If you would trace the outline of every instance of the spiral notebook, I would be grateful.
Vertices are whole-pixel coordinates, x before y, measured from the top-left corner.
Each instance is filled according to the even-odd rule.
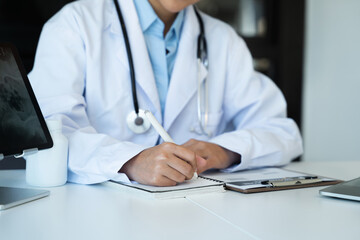
[[[292,171],[280,168],[261,168],[259,169],[243,171],[232,173],[228,173],[217,171],[211,171],[201,174],[198,179],[187,181],[171,187],[157,187],[139,184],[135,182],[129,183],[110,181],[104,184],[114,187],[120,188],[128,192],[132,192],[141,196],[152,198],[164,199],[185,197],[189,195],[198,194],[218,192],[223,192],[227,189],[244,193],[252,193],[272,191],[291,189],[330,185],[338,183],[341,181],[334,179],[300,172]]]
[[[140,184],[135,182],[129,183],[117,182],[113,181],[109,181],[103,184],[108,186],[117,188],[127,192],[130,192],[136,195],[148,198],[165,199],[180,198],[195,194],[211,193],[216,192],[225,192],[224,183],[220,181],[209,179],[204,178],[200,176],[198,179],[186,181],[175,186],[167,187],[157,187]]]

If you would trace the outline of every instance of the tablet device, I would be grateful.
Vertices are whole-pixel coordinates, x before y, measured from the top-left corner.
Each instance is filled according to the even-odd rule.
[[[355,179],[348,181],[322,189],[319,193],[324,196],[346,199],[351,200],[360,201],[360,177]]]
[[[0,187],[0,210],[3,210],[31,201],[44,197],[48,196],[50,192],[46,190],[26,189],[22,188],[18,188]]]
[[[11,156],[20,157],[29,152],[50,148],[54,145],[50,134],[36,99],[17,51],[13,45],[8,43],[0,43],[0,160],[7,156]],[[4,187],[0,187],[0,210],[6,209],[20,204],[44,197],[50,194],[48,190],[23,189]]]
[[[51,148],[53,144],[50,134],[36,99],[17,51],[13,45],[8,43],[0,43],[0,160],[6,156],[21,154],[26,150],[33,149],[42,149]]]

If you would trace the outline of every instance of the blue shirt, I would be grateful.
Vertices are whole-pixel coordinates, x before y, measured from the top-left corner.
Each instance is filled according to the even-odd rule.
[[[156,14],[148,0],[134,0],[134,2],[138,15],[140,23],[144,36],[153,70],[159,96],[162,113],[164,116],[165,103],[171,76],[173,70],[181,33],[184,17],[184,11],[179,12],[170,29],[164,37],[164,24]]]

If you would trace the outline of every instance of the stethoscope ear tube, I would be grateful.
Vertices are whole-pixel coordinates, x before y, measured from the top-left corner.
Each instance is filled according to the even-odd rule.
[[[115,5],[118,16],[121,26],[124,37],[127,55],[129,62],[129,68],[131,80],[132,92],[134,108],[136,114],[140,113],[139,112],[139,107],[136,89],[136,82],[134,65],[131,50],[129,39],[127,32],[126,25],[125,27],[125,22],[122,15],[119,4],[117,0],[114,0]]]

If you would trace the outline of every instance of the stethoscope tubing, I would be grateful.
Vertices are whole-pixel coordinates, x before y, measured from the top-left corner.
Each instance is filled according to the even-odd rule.
[[[130,129],[134,132],[138,134],[147,131],[149,124],[146,124],[147,119],[143,119],[143,115],[144,110],[139,109],[139,105],[137,96],[136,85],[136,80],[135,69],[131,49],[130,43],[124,19],[119,5],[118,0],[114,0],[114,2],[119,20],[123,34],[126,49],[129,65],[130,76],[131,80],[132,96],[135,114],[134,116],[134,112],[130,113],[127,119],[127,123]],[[200,126],[200,132],[197,134],[204,134],[210,136],[211,134],[207,132],[206,128],[208,120],[208,89],[207,82],[206,79],[204,85],[205,95],[204,93],[205,99],[204,119],[203,121],[202,112],[203,108],[202,103],[201,86],[200,71],[201,63],[208,69],[207,46],[207,41],[206,43],[204,24],[202,19],[196,7],[194,5],[194,10],[199,23],[200,29],[200,33],[197,40],[197,48],[198,70],[198,119]]]
[[[136,82],[135,69],[133,61],[131,49],[126,27],[125,22],[122,15],[119,4],[117,0],[114,0],[114,1],[116,8],[117,13],[121,26],[124,37],[127,55],[129,62],[129,69],[130,73],[131,81],[132,92],[134,109],[136,114],[140,113],[139,112],[139,107],[137,95],[136,86]]]

